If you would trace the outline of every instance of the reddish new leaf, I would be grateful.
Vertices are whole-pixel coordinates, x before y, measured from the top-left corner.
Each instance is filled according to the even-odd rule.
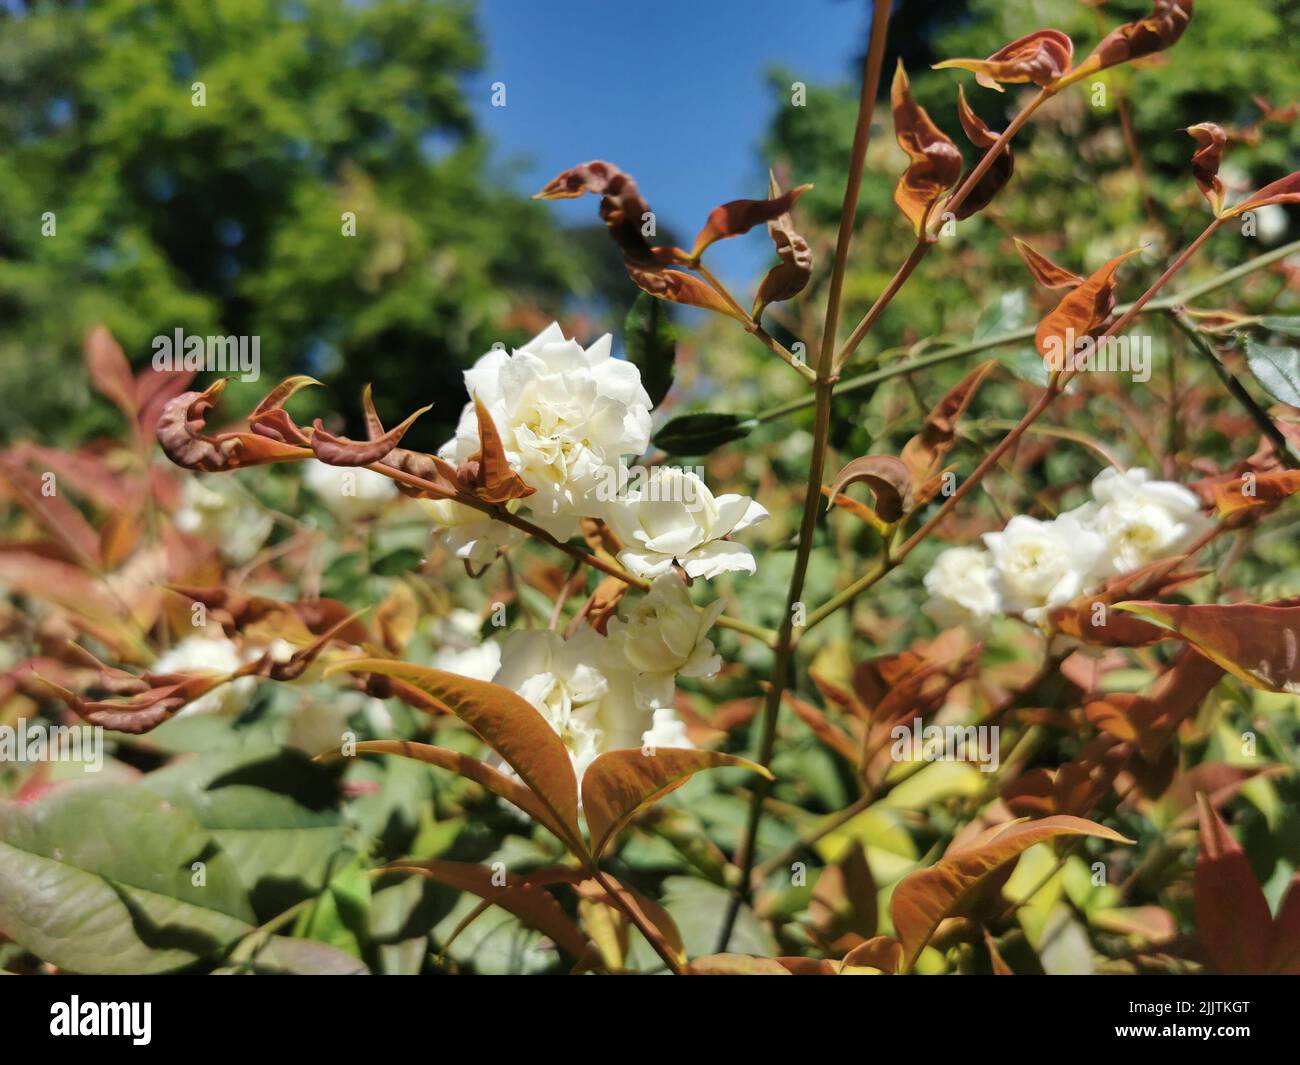
[[[442,708],[460,718],[511,767],[551,813],[554,825],[563,830],[562,838],[580,857],[584,852],[577,820],[578,796],[576,778],[563,741],[534,707],[506,687],[416,665],[385,659],[364,659],[342,662],[326,670],[327,676],[337,672],[370,673],[392,678],[424,693]]]
[[[904,951],[904,968],[910,968],[942,921],[952,916],[966,916],[966,909],[979,895],[987,880],[1003,866],[1035,844],[1066,836],[1092,836],[1120,843],[1131,842],[1117,832],[1088,820],[1063,815],[1025,822],[1014,822],[999,826],[962,849],[948,853],[935,865],[909,874],[895,888],[891,902],[893,921]]]
[[[744,315],[729,304],[713,287],[694,275],[657,264],[644,265],[627,260],[625,266],[631,279],[642,290],[659,299],[696,307],[733,317],[743,322],[747,320]]]
[[[1245,854],[1205,795],[1198,795],[1200,849],[1197,859],[1194,883],[1197,935],[1218,971],[1232,975],[1264,973],[1272,951],[1273,923],[1265,897],[1258,884]]]
[[[1019,238],[1013,238],[1017,249],[1037,283],[1049,289],[1066,288],[1075,288],[1084,283],[1084,278],[1060,266]]]
[[[167,402],[157,421],[156,435],[165,454],[178,465],[207,472],[221,471],[274,462],[310,457],[310,450],[251,432],[236,431],[213,434],[205,433],[206,414],[215,404],[227,382],[222,377],[202,392],[187,392]]]
[[[765,307],[771,303],[789,300],[802,291],[810,279],[812,270],[812,255],[807,240],[795,230],[791,215],[787,212],[767,222],[768,231],[781,261],[767,273],[760,286],[753,308],[752,317],[757,322]],[[769,174],[769,198],[780,197],[780,190],[774,175]]]
[[[1155,0],[1152,14],[1143,19],[1117,27],[1102,40],[1084,61],[1054,84],[1054,88],[1059,89],[1083,79],[1100,70],[1162,51],[1176,43],[1186,29],[1192,17],[1193,0]]]
[[[744,234],[758,224],[770,223],[783,216],[788,217],[790,209],[801,195],[813,187],[808,183],[764,200],[742,199],[731,201],[712,209],[705,224],[697,236],[689,256],[691,261],[697,261],[703,252],[712,244],[720,240]]]
[[[918,490],[942,471],[943,460],[956,444],[956,424],[969,405],[975,393],[996,363],[988,360],[974,369],[946,394],[927,416],[920,432],[908,441],[901,454],[901,461],[909,471],[913,488]]]
[[[1073,55],[1073,43],[1065,33],[1051,28],[1034,32],[1008,44],[985,60],[969,59],[952,59],[934,65],[934,69],[957,68],[972,71],[980,85],[1000,92],[1004,91],[1000,83],[1033,83],[1043,87],[1052,84],[1069,70]]]
[[[1196,140],[1198,147],[1192,158],[1192,172],[1198,187],[1209,203],[1215,215],[1221,214],[1224,204],[1225,186],[1218,174],[1227,138],[1225,131],[1215,123],[1206,122],[1187,128],[1186,132]]]
[[[1008,144],[998,154],[991,165],[963,200],[953,215],[958,220],[963,220],[972,216],[987,206],[1010,180],[1014,172],[1014,154]],[[967,138],[976,148],[989,149],[999,138],[968,105],[962,87],[958,86],[958,104],[959,118]]]
[[[138,413],[135,379],[122,349],[105,326],[101,324],[93,327],[87,335],[85,345],[85,359],[91,382],[97,390],[116,405],[134,426]]]
[[[1225,217],[1233,217],[1253,209],[1267,205],[1300,203],[1300,170],[1268,185],[1225,213]]]
[[[894,199],[919,237],[924,233],[932,211],[943,193],[955,184],[961,172],[962,162],[960,153],[953,142],[933,123],[928,114],[912,97],[907,77],[900,59],[892,85],[891,98],[896,139],[911,161],[895,188]]]
[[[1056,307],[1039,323],[1035,338],[1037,350],[1053,370],[1065,367],[1067,357],[1075,354],[1079,342],[1098,333],[1110,315],[1115,305],[1116,272],[1120,265],[1140,249],[1136,249],[1112,259],[1096,271],[1084,282],[1064,297]]]
[[[533,818],[559,838],[562,842],[566,842],[565,831],[535,793],[516,780],[483,762],[460,752],[427,744],[398,740],[375,740],[355,743],[356,754],[376,753],[406,757],[452,771],[511,803]]]
[[[485,406],[476,395],[473,400],[477,419],[480,447],[467,463],[471,476],[471,482],[468,486],[480,499],[498,504],[526,497],[536,492],[511,467],[499,434]]]
[[[1210,486],[1215,507],[1219,517],[1227,519],[1245,511],[1255,510],[1270,511],[1287,498],[1300,491],[1300,470],[1289,470],[1247,474],[1231,480],[1214,483]]]
[[[760,765],[732,755],[700,749],[657,748],[650,755],[634,748],[610,751],[597,757],[584,772],[582,783],[583,809],[591,839],[591,853],[596,860],[622,829],[640,812],[683,784],[695,773],[708,769],[729,766],[744,768],[770,779],[772,775]]]
[[[1126,611],[1171,631],[1237,678],[1254,687],[1277,692],[1300,692],[1300,600],[1283,600],[1272,604],[1180,605],[1152,601],[1117,603],[1115,609]]]
[[[507,874],[505,883],[500,885],[496,869],[478,864],[438,860],[416,864],[396,864],[384,867],[384,871],[417,874],[478,897],[507,911],[528,926],[541,932],[576,959],[583,960],[594,954],[594,948],[550,893],[526,877]]]

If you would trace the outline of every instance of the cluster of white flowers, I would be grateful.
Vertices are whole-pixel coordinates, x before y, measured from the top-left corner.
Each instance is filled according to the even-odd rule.
[[[182,503],[173,516],[176,527],[183,532],[195,534],[216,545],[222,557],[231,563],[238,565],[248,562],[254,557],[272,532],[273,520],[270,513],[258,506],[246,494],[242,495],[238,484],[226,477],[193,475],[185,480]]]
[[[1151,480],[1149,471],[1106,469],[1092,483],[1093,500],[1048,522],[1021,515],[1012,518],[1001,532],[984,534],[985,548],[961,547],[942,552],[923,581],[930,598],[924,609],[940,624],[983,623],[1001,613],[1018,614],[1034,624],[1042,620],[1048,612],[1091,590],[1111,576],[1128,572],[1183,550],[1211,526],[1193,493],[1177,483]]]
[[[585,625],[567,640],[551,630],[521,630],[508,635],[500,649],[500,665],[491,680],[516,692],[537,709],[564,742],[579,780],[589,764],[602,753],[623,748],[693,747],[673,706],[676,676],[707,677],[715,675],[722,663],[707,635],[721,608],[717,602],[702,610],[692,604],[681,576],[670,572],[656,579],[650,590],[630,607],[624,618],[611,619],[606,636]]]
[[[482,403],[498,431],[510,466],[536,491],[520,503],[519,512],[560,540],[576,535],[583,517],[604,519],[625,544],[618,560],[637,576],[656,577],[678,562],[690,576],[708,579],[728,570],[754,572],[754,559],[748,548],[725,537],[767,518],[766,510],[750,499],[732,495],[714,497],[696,474],[675,468],[656,468],[642,487],[628,490],[627,456],[641,456],[649,447],[652,405],[634,364],[611,357],[611,339],[607,334],[585,349],[554,324],[514,352],[493,348],[464,373],[468,393]],[[520,536],[516,530],[455,502],[437,501],[426,504],[446,546],[458,556],[483,565]],[[472,402],[464,407],[455,436],[440,449],[439,456],[459,466],[480,450],[476,412]]]
[[[374,516],[379,513],[398,496],[398,490],[391,479],[362,467],[339,467],[311,459],[302,463],[302,482],[339,519],[352,521]]]

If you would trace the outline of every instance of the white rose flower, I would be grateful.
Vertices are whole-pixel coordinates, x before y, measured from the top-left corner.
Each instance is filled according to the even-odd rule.
[[[607,629],[611,648],[623,657],[634,674],[633,689],[637,705],[643,709],[655,710],[672,707],[676,676],[707,677],[715,675],[721,667],[721,661],[707,635],[725,605],[719,599],[701,611],[693,605],[684,583],[676,573],[669,572],[656,577],[649,591],[635,602],[625,619],[612,618]]]
[[[987,551],[974,547],[957,547],[942,551],[924,578],[924,586],[930,598],[922,609],[940,625],[948,627],[965,623],[982,624],[1003,611],[1003,607],[997,584],[997,575],[990,555]]]
[[[339,467],[311,459],[303,463],[302,479],[305,486],[316,495],[335,516],[344,521],[358,520],[378,514],[391,501],[398,497],[398,490],[391,479],[362,467]]]
[[[450,499],[420,499],[419,502],[432,519],[439,533],[442,544],[458,558],[463,559],[480,568],[494,562],[499,550],[512,546],[524,538],[524,533],[503,522],[492,519],[480,511]]]
[[[996,583],[1006,611],[1021,614],[1030,622],[1037,622],[1048,609],[1064,604],[1079,595],[1094,578],[1106,546],[1101,536],[1086,525],[1077,512],[1062,515],[1053,521],[1045,522],[1023,515],[1014,516],[1000,533],[985,533],[984,539],[996,572]]]
[[[564,742],[580,782],[587,767],[598,755],[613,749],[639,746],[651,716],[636,707],[632,694],[631,674],[613,668],[605,638],[590,628],[583,628],[567,641],[550,630],[520,630],[508,635],[501,649],[501,666],[492,681],[516,692],[538,710]]]
[[[159,657],[150,669],[155,673],[196,673],[209,672],[225,675],[237,670],[245,661],[234,642],[223,638],[192,636],[182,641]],[[254,677],[241,677],[231,682],[218,686],[182,708],[174,717],[210,715],[234,716],[243,710],[257,685]]]
[[[618,557],[622,564],[637,576],[652,578],[669,571],[676,560],[690,577],[710,579],[726,571],[755,572],[755,561],[748,547],[723,538],[767,519],[768,511],[753,500],[732,493],[715,497],[696,474],[677,468],[655,467],[643,488],[630,491],[624,506],[611,506],[605,518],[625,545]]]
[[[173,519],[178,530],[197,535],[214,544],[223,558],[237,565],[247,562],[257,553],[272,531],[273,519],[268,512],[242,498],[237,487],[228,479],[221,477],[204,478],[193,476],[184,481],[182,506],[175,512]]]
[[[432,664],[434,668],[478,680],[492,681],[501,665],[501,646],[495,640],[487,640],[478,645],[463,649],[442,648],[433,655]]]
[[[590,498],[626,455],[641,455],[649,445],[651,403],[634,364],[610,357],[611,337],[606,334],[586,349],[566,337],[554,322],[530,342],[510,353],[498,348],[482,356],[464,375],[467,392],[481,401],[493,420],[512,468],[537,491],[524,502],[532,517],[563,539],[577,531],[577,515],[591,513]],[[480,449],[473,401],[464,408],[455,437],[439,450],[443,458],[460,466]]]
[[[648,750],[657,750],[661,748],[694,748],[687,734],[685,726],[677,716],[674,709],[669,707],[662,707],[654,710],[652,727],[645,732],[642,737],[641,746]]]
[[[1098,504],[1089,514],[1089,522],[1104,538],[1108,550],[1103,569],[1107,574],[1128,572],[1161,558],[1177,554],[1210,528],[1212,523],[1202,513],[1198,499],[1190,490],[1175,482],[1153,481],[1146,469],[1131,469],[1123,473],[1109,467],[1095,478],[1091,489]]]

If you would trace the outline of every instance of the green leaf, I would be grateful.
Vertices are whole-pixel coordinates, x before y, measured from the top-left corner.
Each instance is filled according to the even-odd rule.
[[[1271,332],[1300,338],[1300,316],[1264,316],[1259,323],[1263,328]]]
[[[653,444],[671,455],[686,456],[702,455],[725,444],[745,438],[758,424],[757,418],[749,414],[710,412],[698,412],[677,417],[668,422],[656,435]]]
[[[318,899],[298,919],[294,932],[294,936],[318,941],[358,958],[362,957],[364,946],[369,939],[370,879],[364,856],[356,855],[341,868]]]
[[[336,805],[339,793],[333,774],[296,751],[285,749],[224,752],[180,761],[146,776],[141,785],[190,813],[212,836],[234,865],[260,918],[268,919],[321,889],[333,857],[343,846],[345,827]]]
[[[671,388],[675,377],[676,333],[671,317],[671,305],[643,291],[638,295],[624,321],[624,342],[628,361],[637,367],[640,372],[642,383],[654,406],[658,405]]]
[[[218,849],[212,836],[186,811],[144,789],[117,785],[77,785],[55,790],[29,806],[0,805],[0,930],[46,961],[76,972],[104,974],[156,973],[178,969],[219,952],[252,929],[254,915],[233,863]]]
[[[1247,363],[1257,379],[1272,398],[1291,406],[1300,407],[1300,349],[1260,344],[1252,338],[1246,338],[1246,353]]]

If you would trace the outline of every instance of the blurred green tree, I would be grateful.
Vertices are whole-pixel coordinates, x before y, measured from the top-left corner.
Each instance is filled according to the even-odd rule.
[[[546,213],[508,192],[473,124],[462,86],[483,60],[472,4],[458,0],[227,0],[110,0],[97,4],[11,3],[0,19],[0,354],[3,435],[95,432],[112,413],[90,402],[78,365],[84,329],[106,321],[137,366],[149,361],[152,337],[182,328],[189,334],[260,336],[263,379],[228,394],[235,412],[286,372],[309,372],[333,387],[330,396],[303,401],[349,412],[354,432],[361,386],[372,380],[381,414],[393,421],[426,401],[438,404],[410,439],[426,447],[443,440],[459,408],[460,368],[496,341],[518,342],[573,289],[578,260]],[[355,236],[344,236],[345,211],[355,215]]]

